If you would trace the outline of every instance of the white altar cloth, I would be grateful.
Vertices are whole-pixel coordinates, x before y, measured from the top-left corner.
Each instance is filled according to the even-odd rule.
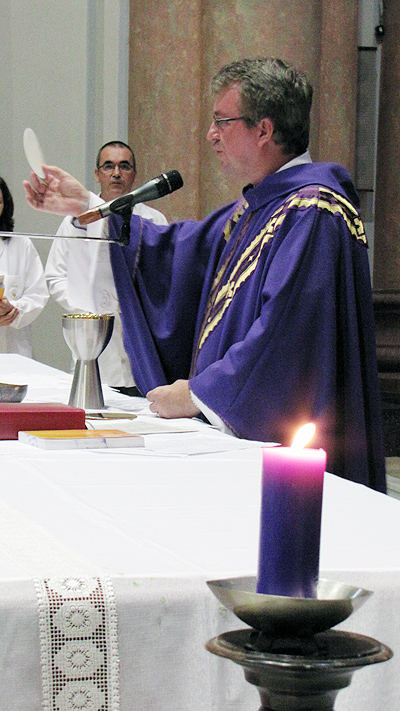
[[[242,670],[230,661],[217,658],[203,649],[208,638],[245,625],[222,607],[207,588],[206,580],[256,573],[257,562],[260,500],[261,448],[188,456],[162,456],[149,450],[43,451],[10,440],[0,443],[0,711],[41,711],[42,699],[37,601],[33,579],[73,575],[111,577],[117,604],[121,711],[256,711],[260,703],[257,691],[245,681]],[[391,661],[356,671],[350,687],[338,694],[335,711],[397,711],[400,707],[400,622],[400,502],[329,474],[325,476],[321,549],[321,576],[368,588],[375,592],[362,608],[339,628],[371,636],[392,647],[395,655]],[[34,394],[35,400],[68,402],[70,376],[20,356],[0,355],[0,380],[18,372],[29,384],[27,400]],[[115,408],[141,408],[143,402],[105,390],[105,400]],[[199,422],[199,432],[209,433],[209,428]]]

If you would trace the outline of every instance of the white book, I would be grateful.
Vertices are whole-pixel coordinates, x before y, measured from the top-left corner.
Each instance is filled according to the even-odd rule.
[[[63,449],[119,448],[144,446],[144,439],[141,435],[136,435],[120,430],[52,430],[30,431],[20,431],[18,434],[18,439],[21,443],[48,450]]]

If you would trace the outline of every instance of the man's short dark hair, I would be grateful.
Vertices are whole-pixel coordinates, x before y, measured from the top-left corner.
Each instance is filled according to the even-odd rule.
[[[254,126],[265,117],[270,118],[274,126],[273,138],[276,144],[281,145],[285,154],[292,155],[300,155],[307,149],[309,141],[310,118],[313,90],[305,74],[282,60],[272,57],[259,57],[261,58],[239,60],[226,65],[211,80],[211,92],[216,95],[233,85],[237,85],[240,93],[241,101],[241,111],[247,118],[248,127]]]
[[[121,141],[117,140],[113,140],[106,143],[99,149],[96,160],[96,166],[98,170],[100,166],[100,156],[103,149],[109,146],[119,146],[127,149],[130,151],[132,158],[132,164],[135,171],[136,171],[136,162],[134,153],[131,147],[127,144]]]

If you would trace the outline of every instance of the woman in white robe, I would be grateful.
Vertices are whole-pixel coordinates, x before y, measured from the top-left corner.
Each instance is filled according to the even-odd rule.
[[[12,197],[7,185],[0,176],[0,293],[4,286],[4,291],[0,300],[0,353],[16,353],[32,358],[32,349],[31,324],[37,317],[45,306],[49,297],[42,264],[39,256],[29,237],[21,236],[17,237],[1,236],[1,232],[12,232],[14,224],[13,214],[14,208]]]

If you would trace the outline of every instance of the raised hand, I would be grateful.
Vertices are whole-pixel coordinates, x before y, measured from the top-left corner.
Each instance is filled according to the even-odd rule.
[[[27,201],[30,206],[37,210],[64,216],[69,215],[77,216],[87,209],[89,198],[89,192],[81,183],[68,173],[55,166],[50,166],[42,165],[45,176],[43,183],[34,172],[30,173],[30,181],[23,181],[23,184]]]

